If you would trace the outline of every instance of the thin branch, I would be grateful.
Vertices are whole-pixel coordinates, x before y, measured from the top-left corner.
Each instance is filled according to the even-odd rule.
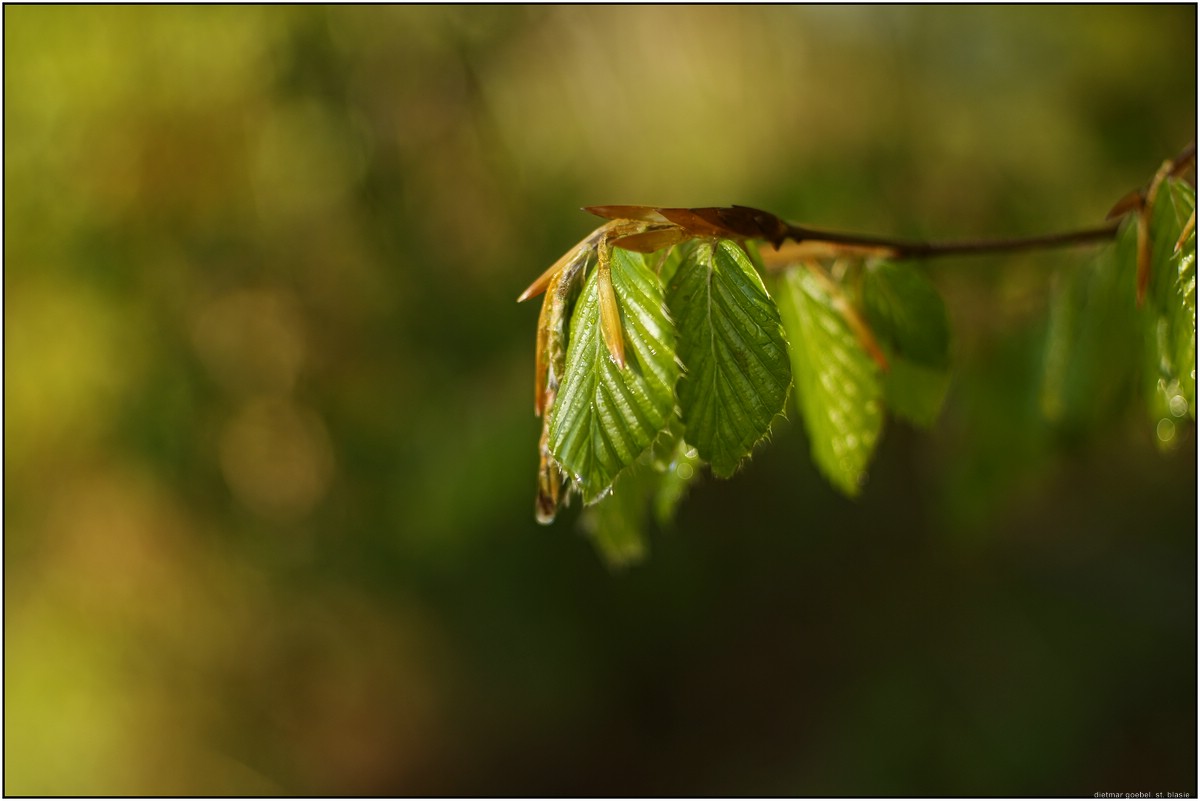
[[[1173,166],[1171,172],[1172,177],[1180,177],[1194,164],[1196,157],[1196,143],[1194,139],[1190,144],[1185,147],[1173,160]]]
[[[1123,196],[1110,212],[1105,223],[1096,227],[1029,237],[933,243],[814,229],[791,224],[768,212],[744,206],[687,208],[617,205],[584,207],[588,211],[610,221],[602,231],[615,224],[634,225],[625,236],[613,241],[614,246],[649,252],[687,238],[718,238],[766,240],[775,249],[761,251],[764,267],[776,269],[808,260],[841,256],[916,259],[996,253],[1069,246],[1107,241],[1115,238],[1122,217],[1136,211],[1147,217],[1146,208],[1153,200],[1144,189]],[[1160,170],[1153,187],[1168,174],[1179,177],[1196,161],[1196,145],[1194,140]],[[561,265],[557,264],[520,297],[524,299],[540,292],[546,279]],[[597,233],[576,247],[591,246]]]
[[[934,243],[833,232],[788,225],[786,236],[796,244],[784,244],[775,253],[764,249],[761,254],[765,264],[770,267],[778,267],[792,263],[799,257],[818,255],[834,255],[841,249],[855,255],[872,255],[890,258],[927,258],[1009,252],[1023,250],[1067,246],[1112,240],[1115,236],[1120,221],[1113,221],[1098,227],[1031,237]]]

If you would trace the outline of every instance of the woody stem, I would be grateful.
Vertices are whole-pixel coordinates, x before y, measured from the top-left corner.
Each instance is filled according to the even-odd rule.
[[[1115,236],[1120,221],[1112,221],[1098,227],[1031,237],[934,243],[886,238],[818,230],[788,225],[787,237],[798,243],[815,242],[868,249],[893,258],[923,258],[1008,252],[1022,250],[1065,246],[1110,240]]]

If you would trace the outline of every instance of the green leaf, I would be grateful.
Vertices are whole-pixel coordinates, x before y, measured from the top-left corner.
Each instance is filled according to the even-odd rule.
[[[862,297],[864,315],[876,336],[897,354],[914,364],[937,369],[949,368],[949,322],[943,301],[933,284],[912,265],[884,261],[868,264],[863,276]]]
[[[647,257],[647,262],[657,267],[657,271],[664,285],[669,287],[679,267],[683,262],[694,245],[690,243],[677,245],[669,249],[664,253],[660,251]]]
[[[622,371],[610,358],[601,332],[596,270],[588,278],[572,317],[564,376],[550,417],[549,448],[556,461],[570,476],[588,504],[594,502],[610,488],[618,472],[635,461],[669,420],[675,406],[674,387],[680,371],[675,358],[676,332],[664,306],[662,285],[640,254],[614,248],[610,270],[626,343],[626,368]]]
[[[938,419],[950,385],[950,372],[945,369],[930,368],[910,361],[894,353],[885,344],[884,349],[889,361],[889,369],[882,377],[884,396],[888,409],[895,415],[924,428],[932,427]]]
[[[710,465],[715,475],[728,478],[768,432],[772,419],[782,412],[791,380],[786,344],[778,311],[744,250],[734,241],[724,240],[717,243],[698,242],[688,250],[667,289],[667,303],[679,327],[678,354],[686,369],[678,389],[687,440]]]
[[[864,316],[888,358],[890,368],[883,376],[884,394],[893,413],[921,426],[930,427],[939,416],[949,385],[949,322],[943,301],[933,284],[913,265],[889,262],[875,262],[868,265],[863,275],[862,298]]]
[[[1135,303],[1135,271],[1131,250],[1127,258],[1113,245],[1102,249],[1091,262],[1058,273],[1051,298],[1039,398],[1043,416],[1067,433],[1079,434],[1116,416],[1126,408],[1134,385],[1134,365],[1138,364],[1142,350],[1142,321]]]
[[[1150,232],[1151,242],[1151,272],[1148,299],[1162,311],[1173,312],[1183,303],[1178,280],[1179,268],[1175,247],[1184,226],[1195,209],[1195,190],[1184,181],[1174,178],[1167,178],[1160,188],[1152,212]]]
[[[647,554],[646,508],[657,478],[653,471],[640,465],[635,465],[621,472],[617,478],[610,493],[594,505],[586,508],[580,519],[580,524],[610,568],[619,569],[642,561]]]
[[[1194,237],[1176,254],[1175,247],[1185,224],[1195,209],[1195,190],[1183,181],[1168,177],[1160,188],[1152,212],[1150,229],[1151,251],[1151,271],[1145,306],[1142,310],[1144,354],[1143,389],[1159,445],[1166,449],[1177,445],[1180,426],[1196,414],[1195,383],[1195,360]],[[1120,245],[1125,259],[1133,259],[1135,250],[1135,227],[1129,224],[1123,232]]]
[[[777,295],[784,325],[788,336],[798,405],[810,440],[813,458],[830,481],[847,495],[856,496],[865,478],[867,468],[882,429],[882,386],[878,368],[863,348],[840,310],[846,302],[830,282],[808,270],[794,269],[785,274]]]
[[[1184,417],[1178,411],[1185,409],[1188,417],[1194,420],[1196,415],[1195,381],[1196,353],[1195,254],[1195,234],[1194,229],[1180,249],[1175,249],[1183,229],[1195,210],[1195,189],[1182,180],[1170,178],[1162,186],[1155,204],[1151,230],[1153,246],[1152,269],[1152,288],[1166,322],[1166,341],[1160,344],[1160,361],[1169,364],[1169,376],[1166,381],[1169,409],[1173,417]]]
[[[1175,362],[1178,367],[1178,378],[1182,395],[1187,400],[1191,419],[1196,419],[1196,342],[1197,338],[1196,321],[1196,236],[1194,230],[1173,258],[1177,280],[1177,288],[1180,304],[1174,326],[1175,340]]]
[[[667,527],[673,521],[676,509],[691,485],[699,478],[702,462],[696,449],[688,444],[683,438],[679,436],[665,456],[656,460],[655,467],[661,477],[653,498],[653,511],[656,522],[662,527]]]
[[[677,419],[671,429],[661,432],[651,448],[640,457],[636,463],[618,474],[610,494],[586,509],[581,517],[581,525],[611,568],[622,568],[641,561],[646,556],[650,511],[660,527],[668,526],[687,489],[700,475],[700,464],[696,451],[685,443]]]

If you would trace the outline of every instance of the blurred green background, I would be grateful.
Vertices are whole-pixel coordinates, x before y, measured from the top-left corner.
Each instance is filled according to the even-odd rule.
[[[794,414],[734,481],[700,483],[671,530],[654,533],[647,564],[613,574],[576,527],[577,504],[548,529],[532,519],[538,424],[531,412],[535,305],[513,303],[526,284],[597,223],[577,209],[588,204],[752,205],[816,226],[941,239],[1026,234],[1090,225],[1195,135],[1196,7],[5,7],[4,791],[9,794],[1089,794],[1106,791],[1196,792],[1196,448],[1194,432],[1161,454],[1143,409],[1124,406],[1081,430],[1048,427],[1037,404],[1048,293],[1058,274],[1088,260],[1085,251],[947,261],[930,267],[953,316],[956,376],[942,420],[931,433],[890,424],[862,499],[845,501],[816,474]]]

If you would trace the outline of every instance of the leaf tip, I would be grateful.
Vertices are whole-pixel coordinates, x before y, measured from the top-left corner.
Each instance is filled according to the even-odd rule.
[[[556,517],[557,509],[557,505],[545,497],[539,494],[536,505],[535,514],[535,518],[538,523],[542,525],[549,525],[553,523]]]
[[[1194,234],[1196,225],[1196,213],[1194,208],[1188,220],[1185,224],[1175,244],[1173,252],[1176,253],[1180,252],[1190,237]]]

